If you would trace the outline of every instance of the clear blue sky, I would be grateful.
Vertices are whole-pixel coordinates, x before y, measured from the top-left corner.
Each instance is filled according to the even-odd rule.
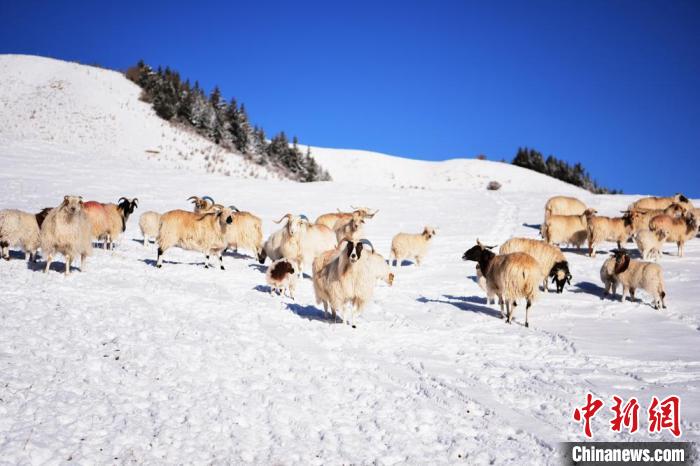
[[[218,83],[226,97],[234,96],[245,103],[254,122],[263,126],[269,135],[282,129],[311,145],[366,149],[417,158],[442,159],[486,154],[490,159],[512,159],[518,146],[529,146],[572,162],[580,161],[601,184],[633,193],[674,193],[679,190],[700,198],[698,178],[700,143],[700,1],[596,1],[430,2],[301,2],[229,1],[209,2],[45,2],[0,0],[0,52],[43,55],[124,69],[141,58],[153,65],[168,65],[209,88]]]

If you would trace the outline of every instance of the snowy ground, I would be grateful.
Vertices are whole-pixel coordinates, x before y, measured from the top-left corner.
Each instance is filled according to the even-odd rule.
[[[557,442],[583,439],[581,426],[572,421],[572,413],[590,391],[607,403],[593,423],[595,440],[673,438],[668,434],[613,435],[608,428],[611,395],[640,398],[643,432],[649,398],[681,395],[683,440],[700,440],[700,318],[693,291],[700,289],[700,240],[689,242],[683,259],[675,257],[675,246],[668,245],[663,258],[669,309],[652,310],[644,293],[642,303],[601,301],[598,271],[606,254],[594,259],[567,250],[574,279],[564,295],[544,294],[535,305],[529,330],[522,326],[522,308],[514,325],[506,326],[473,281],[474,263],[463,263],[460,256],[477,238],[496,244],[514,235],[536,237],[545,199],[553,193],[572,192],[604,214],[613,214],[630,203],[634,196],[593,196],[558,182],[514,167],[479,161],[415,162],[372,154],[318,149],[316,154],[338,182],[303,184],[221,176],[166,160],[148,160],[142,152],[105,147],[100,151],[30,131],[22,136],[0,132],[0,206],[34,211],[58,203],[64,194],[81,194],[86,198],[112,202],[124,194],[142,200],[115,253],[95,250],[86,272],[64,278],[60,258],[47,276],[15,254],[12,261],[0,263],[0,463],[168,463],[245,462],[261,464],[443,463],[557,464]],[[163,269],[154,268],[155,246],[142,246],[136,218],[142,211],[187,208],[186,197],[205,193],[263,217],[266,236],[276,226],[271,222],[290,210],[310,216],[360,203],[381,210],[368,227],[368,237],[385,256],[392,236],[399,231],[417,231],[426,223],[441,229],[423,266],[400,268],[393,287],[381,286],[355,329],[328,323],[314,303],[310,279],[300,285],[296,301],[271,297],[264,286],[264,269],[246,255],[224,257],[227,271],[205,270],[200,254],[169,250]],[[505,183],[501,192],[487,192],[483,186],[492,178]],[[0,106],[0,122],[14,117],[16,106]],[[440,182],[441,173],[455,181]]]

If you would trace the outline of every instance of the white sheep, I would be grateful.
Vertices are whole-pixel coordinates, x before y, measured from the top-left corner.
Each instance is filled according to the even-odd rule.
[[[282,228],[270,236],[263,246],[263,251],[260,256],[260,262],[264,263],[265,258],[269,257],[273,261],[281,258],[285,258],[293,262],[301,275],[303,271],[309,267],[316,256],[337,246],[337,242],[333,231],[324,225],[312,225],[305,216],[297,216],[287,213],[275,224],[285,222]]]
[[[266,271],[266,281],[270,288],[270,294],[277,293],[278,295],[288,293],[289,297],[293,299],[297,281],[297,274],[292,264],[285,259],[279,259],[271,264]]]
[[[98,241],[104,239],[104,249],[114,248],[114,243],[125,229],[129,217],[138,206],[138,198],[130,199],[121,196],[117,204],[107,203],[101,203],[94,201],[89,201],[84,203],[84,210],[91,224],[92,238]]]
[[[685,242],[696,236],[698,229],[698,223],[697,219],[692,211],[687,211],[683,217],[679,218],[674,218],[665,214],[658,215],[650,220],[649,227],[650,231],[665,230],[667,233],[666,242],[672,242],[677,244],[679,257],[683,257],[684,247]]]
[[[49,271],[52,260],[56,253],[61,253],[65,258],[65,275],[69,275],[72,259],[81,257],[80,271],[85,271],[85,259],[92,252],[91,231],[91,224],[83,208],[84,203],[81,196],[65,196],[63,202],[57,207],[50,210],[41,226],[41,246],[42,252],[46,257],[45,273]]]
[[[154,242],[158,235],[158,230],[159,230],[161,214],[154,211],[147,211],[142,214],[139,219],[139,225],[143,238],[143,245],[147,246],[152,238]]]
[[[391,286],[394,278],[384,258],[377,254],[369,241],[363,239],[357,242],[344,240],[337,249],[324,252],[315,258],[313,264],[313,284],[317,304],[322,304],[326,315],[330,307],[334,322],[339,311],[342,315],[343,321],[355,328],[355,319],[362,311],[367,302],[371,300],[378,279],[382,279]],[[347,307],[351,307],[349,317],[345,313]],[[368,251],[365,246],[369,246],[372,251]]]
[[[679,204],[683,206],[687,209],[693,208],[693,204],[687,197],[680,193],[678,193],[673,196],[667,197],[649,197],[641,198],[629,206],[629,210],[636,209],[644,209],[649,210],[664,209],[673,203]]]
[[[542,235],[545,241],[550,244],[569,244],[579,248],[586,242],[588,236],[587,225],[587,214],[588,210],[583,213],[578,215],[551,215],[546,219],[542,229]]]
[[[661,255],[663,244],[668,236],[668,232],[662,228],[656,231],[647,230],[643,230],[635,234],[634,237],[635,242],[643,260],[658,260]]]
[[[250,212],[241,211],[232,205],[228,207],[234,211],[233,222],[227,229],[226,234],[226,247],[231,248],[237,251],[240,248],[252,251],[259,260],[263,250],[263,243],[262,220]]]
[[[399,233],[394,236],[392,240],[389,258],[390,262],[393,262],[394,266],[400,266],[404,259],[413,259],[416,265],[420,266],[423,259],[427,252],[431,239],[437,234],[437,229],[429,226],[425,226],[422,232],[418,234]]]
[[[568,262],[560,249],[556,246],[548,244],[544,241],[527,238],[512,238],[504,243],[499,249],[499,255],[520,252],[526,253],[535,258],[541,266],[543,275],[543,281],[542,286],[544,292],[548,292],[548,280],[550,277],[552,281],[556,286],[556,292],[561,293],[568,282],[570,286],[572,277],[569,268]]]
[[[632,260],[626,251],[622,250],[616,250],[613,257],[614,261],[613,275],[618,284],[622,285],[622,290],[621,301],[625,301],[625,296],[629,293],[631,300],[635,299],[635,291],[638,289],[643,289],[653,296],[653,304],[656,309],[666,308],[665,299],[666,293],[664,287],[663,272],[661,266],[656,263]]]
[[[158,252],[156,267],[162,267],[162,258],[165,251],[174,246],[188,250],[203,252],[206,258],[205,268],[209,268],[209,261],[212,256],[219,258],[219,267],[224,270],[221,254],[227,245],[225,237],[228,226],[233,223],[233,211],[224,207],[221,211],[209,213],[197,213],[180,210],[175,210],[164,213],[161,217],[159,232],[157,240],[158,244]]]
[[[574,197],[562,196],[556,196],[549,198],[545,205],[545,220],[552,215],[580,215],[587,209],[586,205],[581,201]]]
[[[518,299],[526,299],[526,311],[525,326],[529,328],[529,310],[536,297],[544,275],[540,264],[529,254],[517,252],[501,255],[497,255],[480,243],[477,238],[477,244],[465,252],[462,256],[463,260],[469,260],[478,262],[481,271],[486,279],[487,295],[494,295],[499,297],[501,315],[506,318],[506,323],[512,323],[513,309]],[[507,314],[504,316],[503,311],[504,303]]]
[[[341,212],[340,210],[337,212],[323,214],[316,218],[315,224],[325,225],[329,228],[333,229],[339,220],[343,224],[348,222],[354,213],[360,214],[365,220],[373,218],[379,210],[373,210],[367,207],[359,207],[351,206],[353,212]]]
[[[364,236],[364,231],[365,217],[358,211],[354,211],[349,220],[339,219],[333,227],[334,232],[338,243],[345,239],[352,241],[357,241]]]
[[[8,209],[6,210],[0,210],[0,257],[6,260],[10,260],[9,251],[9,247],[21,247],[25,254],[25,259],[34,261],[40,245],[40,230],[38,220],[39,214],[33,214],[14,209]]]
[[[616,242],[618,248],[621,248],[623,243],[625,243],[633,233],[633,223],[629,217],[614,217],[596,216],[597,212],[593,209],[587,209],[587,235],[590,257],[595,257],[597,248],[600,243],[605,241]]]
[[[615,268],[615,257],[610,257],[605,260],[601,267],[600,272],[600,277],[604,287],[603,295],[601,297],[603,300],[612,290],[612,297],[616,296],[618,282],[615,276],[614,270]]]
[[[215,204],[214,200],[209,196],[197,197],[199,196],[192,196],[187,200],[192,202],[195,213],[211,213]]]

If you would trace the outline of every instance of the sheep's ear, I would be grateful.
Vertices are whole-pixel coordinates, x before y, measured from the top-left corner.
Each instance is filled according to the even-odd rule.
[[[685,203],[689,202],[688,198],[682,194],[679,194],[679,199],[680,201]]]

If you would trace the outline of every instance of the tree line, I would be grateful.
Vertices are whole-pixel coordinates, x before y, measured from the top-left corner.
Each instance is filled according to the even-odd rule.
[[[238,103],[234,97],[227,101],[222,95],[221,91],[217,85],[208,96],[196,80],[192,86],[189,79],[183,80],[177,71],[159,67],[155,70],[141,60],[137,64],[126,71],[126,77],[142,88],[141,99],[151,104],[158,116],[166,120],[178,123],[189,127],[204,137],[221,146],[240,153],[247,159],[259,165],[268,166],[291,179],[304,182],[331,180],[330,175],[311,157],[309,149],[304,153],[299,149],[296,135],[291,142],[283,131],[268,140],[263,129],[251,123],[243,103]]]
[[[622,190],[610,189],[598,185],[596,181],[591,178],[589,174],[580,163],[572,165],[551,155],[545,159],[541,153],[535,150],[526,147],[519,148],[512,162],[512,164],[539,172],[585,189],[593,193],[600,194],[622,194]]]

